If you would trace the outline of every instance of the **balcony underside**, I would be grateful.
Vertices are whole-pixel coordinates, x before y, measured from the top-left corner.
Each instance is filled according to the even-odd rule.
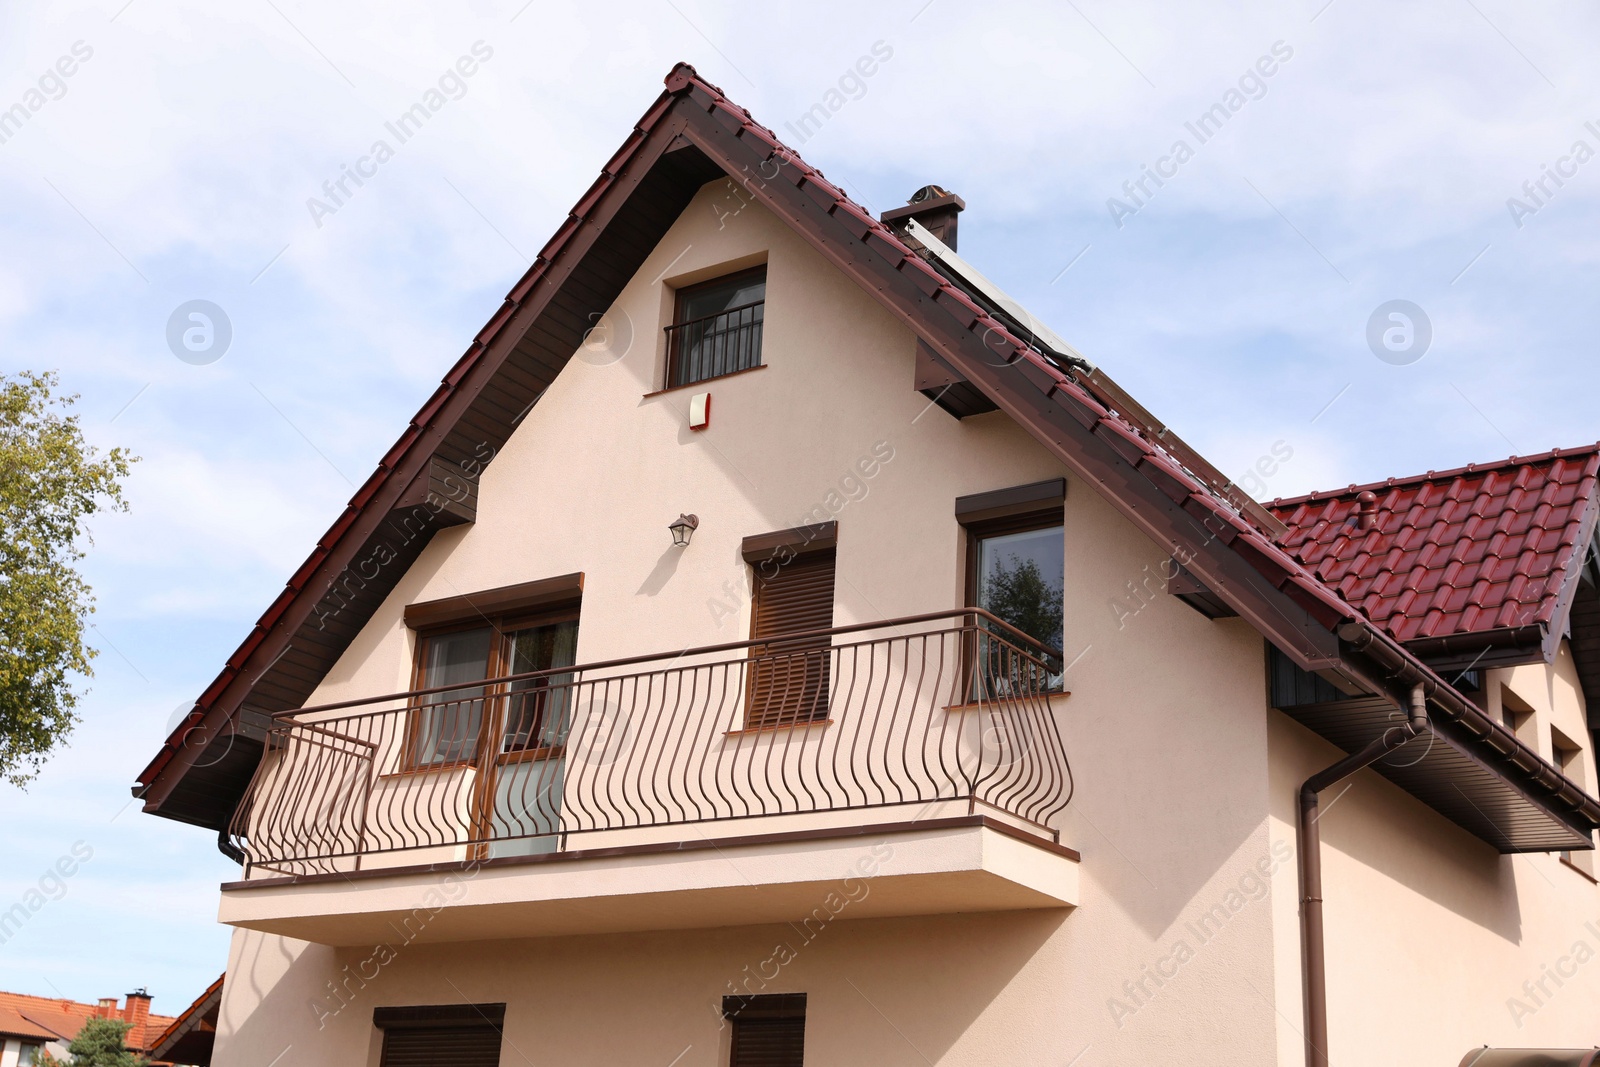
[[[1075,907],[1078,899],[1078,856],[1071,850],[979,814],[917,822],[791,831],[758,836],[649,843],[472,862],[468,860],[337,874],[252,879],[224,885],[219,918],[225,924],[336,946],[484,940],[779,923],[826,923],[836,919]]]

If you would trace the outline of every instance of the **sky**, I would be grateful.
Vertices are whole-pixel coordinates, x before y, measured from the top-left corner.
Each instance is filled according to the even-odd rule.
[[[129,514],[96,517],[85,572],[99,600],[90,639],[100,651],[75,733],[26,790],[0,784],[0,912],[27,896],[64,855],[90,853],[0,947],[0,989],[93,1000],[148,986],[157,1012],[177,1013],[225,967],[227,932],[214,922],[218,884],[236,873],[207,832],[140,814],[128,788],[174,720],[208,683],[658,93],[673,62],[686,59],[868,208],[881,214],[930,182],[962,195],[961,253],[1261,499],[1595,442],[1600,210],[1600,11],[1579,4],[1515,5],[1506,0],[1284,0],[1222,4],[1118,2],[965,5],[950,0],[764,5],[667,0],[634,3],[473,0],[460,4],[50,0],[0,6],[0,372],[56,369],[97,447],[125,446],[141,457],[128,484]],[[446,96],[429,123],[337,204],[324,192],[432,88]],[[820,103],[827,120],[802,129],[798,119]],[[188,314],[210,306],[210,334]]]

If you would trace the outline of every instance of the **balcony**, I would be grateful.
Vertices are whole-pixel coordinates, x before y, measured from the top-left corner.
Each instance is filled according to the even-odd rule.
[[[984,611],[966,610],[604,662],[277,713],[265,754],[232,823],[231,837],[244,857],[245,879],[225,887],[222,921],[328,943],[364,943],[416,908],[413,897],[448,873],[472,880],[463,900],[430,919],[426,936],[446,939],[800,920],[842,879],[872,879],[854,916],[1070,906],[1076,897],[1076,855],[1060,845],[1052,823],[1071,798],[1072,778],[1052,704],[1059,655]]]

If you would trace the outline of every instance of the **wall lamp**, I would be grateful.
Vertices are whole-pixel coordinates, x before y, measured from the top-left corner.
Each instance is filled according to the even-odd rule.
[[[677,520],[668,525],[672,536],[675,547],[683,548],[689,545],[693,533],[699,525],[698,517],[693,514],[680,514]]]

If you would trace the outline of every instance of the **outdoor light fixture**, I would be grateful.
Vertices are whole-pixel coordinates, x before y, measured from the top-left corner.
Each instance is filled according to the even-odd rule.
[[[697,516],[692,514],[680,514],[677,520],[668,525],[672,535],[674,546],[682,548],[689,545],[694,530],[698,528],[699,521]]]

